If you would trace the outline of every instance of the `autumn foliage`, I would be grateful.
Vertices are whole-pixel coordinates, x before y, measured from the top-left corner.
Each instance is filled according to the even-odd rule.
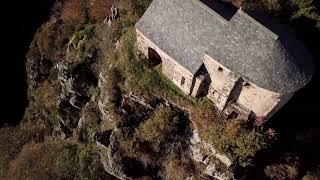
[[[61,15],[61,19],[65,21],[69,21],[84,22],[87,20],[87,4],[86,0],[67,0],[63,5]]]
[[[94,21],[101,22],[109,15],[111,6],[112,6],[112,1],[100,0],[89,0],[89,11],[88,11],[90,19]]]

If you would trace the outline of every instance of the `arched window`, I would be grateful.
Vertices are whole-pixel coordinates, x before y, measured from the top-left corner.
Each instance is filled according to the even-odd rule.
[[[161,63],[162,61],[161,57],[160,56],[154,49],[150,48],[148,48],[148,54],[149,60],[152,66],[155,66]]]

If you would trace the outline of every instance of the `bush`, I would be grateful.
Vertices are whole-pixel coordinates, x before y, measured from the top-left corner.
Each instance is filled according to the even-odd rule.
[[[100,161],[100,157],[98,153],[92,150],[92,146],[91,148],[89,144],[89,147],[84,147],[80,150],[79,155],[79,173],[80,179],[87,180],[111,179],[111,176],[105,172],[105,171]]]
[[[246,122],[242,122],[236,119],[232,119],[227,121],[220,120],[223,119],[217,114],[200,106],[192,109],[191,116],[195,124],[199,131],[200,137],[214,146],[220,153],[225,154],[234,162],[232,163],[238,164],[244,167],[248,166],[252,166],[252,159],[257,152],[268,147],[275,138],[271,136],[264,130],[259,128],[255,128],[251,129],[247,127]]]
[[[95,132],[98,131],[99,131],[99,127],[101,119],[100,118],[100,112],[98,108],[96,103],[90,101],[90,102],[88,106],[84,106],[81,111],[81,118],[82,116],[85,120],[84,124],[81,126],[86,129],[87,133],[90,135]]]
[[[61,60],[61,54],[65,54],[64,53],[66,49],[66,46],[73,33],[74,33],[76,24],[72,22],[65,22],[59,21],[54,23],[49,21],[50,22],[45,23],[37,32],[34,37],[34,45],[31,46],[38,49],[40,54],[42,58],[48,59],[54,62]],[[27,57],[33,54],[31,52],[27,54]]]
[[[137,132],[137,137],[143,141],[148,141],[153,142],[158,145],[165,142],[169,141],[170,137],[172,137],[177,134],[179,121],[179,114],[176,112],[167,107],[161,106],[159,107],[158,107],[153,116],[141,124],[137,129],[136,134]]]
[[[96,49],[95,43],[96,45],[96,43],[93,37],[95,33],[95,26],[92,24],[87,24],[80,26],[78,30],[73,34],[72,39],[72,43],[76,46],[77,46],[75,50],[70,51],[67,55],[68,55],[67,60],[71,61],[73,63],[79,64],[83,63],[87,60],[92,60],[96,57],[94,57]]]
[[[163,165],[163,169],[160,175],[163,179],[167,179],[182,180],[188,179],[188,177],[192,177],[195,179],[201,179],[199,176],[199,171],[195,168],[197,167],[193,164],[193,160],[190,159],[189,155],[185,152],[181,152],[179,153],[175,152],[171,152],[169,155],[164,158]]]
[[[78,149],[77,145],[75,144],[65,144],[57,154],[57,156],[54,164],[58,179],[77,179],[77,173],[79,169],[79,166],[78,161],[79,161],[77,153]]]
[[[259,1],[241,0],[234,0],[233,3],[238,7],[245,7],[245,9],[257,10],[262,11],[269,14],[276,15],[283,13],[283,2],[280,0],[263,0]]]
[[[110,175],[106,173],[100,161],[100,157],[95,148],[93,148],[92,144],[87,144],[87,146],[80,145],[67,142],[61,148],[57,155],[55,162],[55,169],[58,175],[57,177],[60,179],[81,179],[85,180],[112,179]]]

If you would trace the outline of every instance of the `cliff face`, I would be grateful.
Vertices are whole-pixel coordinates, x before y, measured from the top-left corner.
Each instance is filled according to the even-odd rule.
[[[28,51],[29,45],[33,38],[34,33],[49,16],[49,10],[53,3],[53,0],[46,0],[39,2],[32,0],[28,2],[19,2],[19,6],[14,2],[7,2],[5,6],[9,12],[15,12],[14,15],[3,12],[3,16],[9,16],[2,21],[8,28],[3,29],[5,35],[2,41],[5,45],[2,51],[2,58],[7,60],[1,62],[0,78],[6,88],[2,88],[0,96],[4,105],[0,113],[1,118],[0,121],[0,127],[6,124],[11,125],[17,125],[21,120],[28,102],[27,101],[27,96],[26,69],[24,64],[25,54]]]

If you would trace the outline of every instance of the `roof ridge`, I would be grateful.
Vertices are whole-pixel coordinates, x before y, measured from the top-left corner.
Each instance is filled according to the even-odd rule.
[[[241,15],[250,21],[254,24],[256,25],[269,35],[273,38],[273,39],[278,40],[279,37],[278,34],[275,33],[259,22],[255,19],[249,15],[244,11],[243,12],[242,7],[240,7],[237,12],[237,13]]]
[[[205,4],[203,3],[199,0],[193,0],[191,1],[195,3],[204,9],[210,14],[215,16],[221,21],[225,24],[228,24],[229,22],[229,21],[225,19],[225,18],[220,15],[215,11],[210,8]]]

